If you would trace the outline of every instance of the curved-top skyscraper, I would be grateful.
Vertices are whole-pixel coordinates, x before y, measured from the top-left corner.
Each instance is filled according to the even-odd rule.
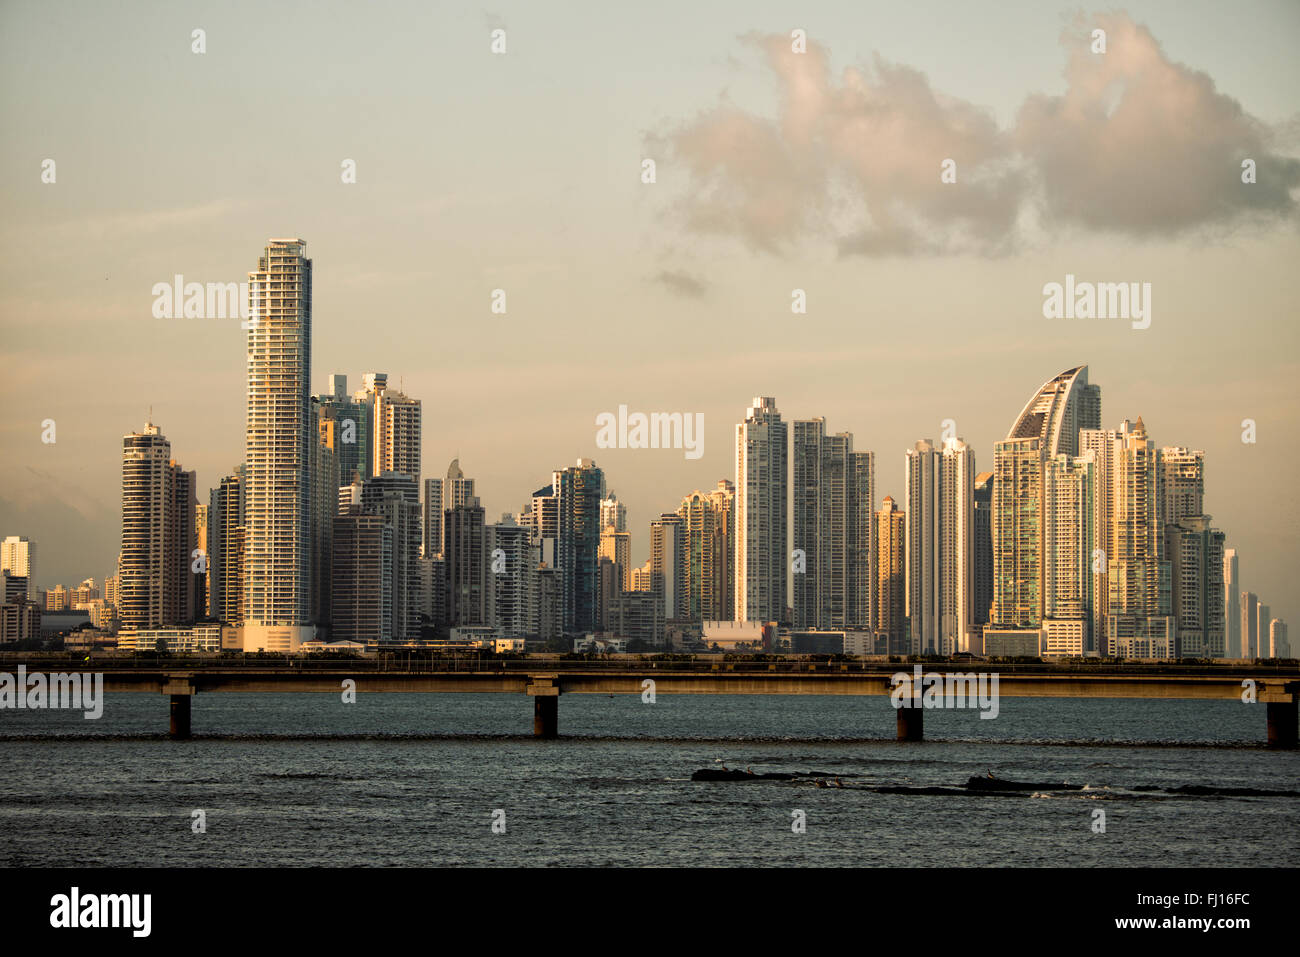
[[[1099,429],[1101,408],[1100,387],[1089,384],[1086,365],[1069,369],[1045,382],[1027,402],[1004,440],[995,444],[992,516],[993,597],[989,630],[1021,631],[1022,637],[1004,646],[1002,652],[1038,654],[1036,631],[1041,627],[1044,613],[1044,545],[1047,517],[1044,510],[1046,464],[1059,455],[1078,455],[1080,429]]]

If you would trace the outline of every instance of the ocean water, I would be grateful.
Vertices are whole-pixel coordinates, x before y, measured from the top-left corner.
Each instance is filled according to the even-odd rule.
[[[109,694],[101,720],[66,711],[0,711],[0,865],[11,866],[757,865],[762,866],[1300,866],[1300,753],[1266,750],[1264,708],[1227,701],[1003,698],[997,719],[981,721],[977,711],[926,711],[924,744],[897,744],[894,712],[885,696],[664,696],[647,705],[637,696],[565,695],[559,700],[559,740],[532,739],[532,699],[510,694],[364,694],[348,705],[338,695],[212,693],[193,700],[193,741],[167,739],[168,701],[162,695]],[[803,774],[791,780],[691,781],[694,770],[720,767]],[[965,788],[968,778],[990,776],[1031,785],[1026,790],[986,793]],[[191,829],[195,810],[204,811],[206,833]]]

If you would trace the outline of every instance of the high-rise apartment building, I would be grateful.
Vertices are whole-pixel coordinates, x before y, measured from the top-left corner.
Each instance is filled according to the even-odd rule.
[[[373,409],[374,425],[372,464],[375,475],[393,472],[410,475],[418,482],[421,470],[422,412],[421,400],[409,397],[398,391],[386,389],[375,396]]]
[[[879,511],[875,513],[877,525],[876,544],[875,608],[876,614],[875,631],[889,655],[903,655],[912,653],[907,634],[906,596],[906,515],[897,507],[893,497],[886,496]]]
[[[170,444],[157,427],[149,422],[143,431],[123,437],[122,484],[122,543],[119,617],[125,630],[189,623],[194,620],[194,597],[192,565],[195,548],[195,473],[182,470],[170,456]]]
[[[415,478],[404,473],[387,472],[363,482],[360,499],[365,511],[383,516],[392,529],[392,620],[391,635],[394,640],[412,640],[420,637],[421,591],[419,566],[421,526],[418,487]]]
[[[1259,601],[1257,594],[1243,590],[1240,594],[1240,626],[1242,646],[1241,658],[1252,659],[1259,657],[1258,612]]]
[[[26,592],[25,597],[30,599],[35,593],[34,579],[36,567],[36,544],[25,536],[8,536],[0,544],[0,570],[7,571],[13,576],[26,579]]]
[[[231,474],[221,479],[218,487],[211,490],[209,499],[208,554],[208,599],[210,616],[228,624],[239,624],[242,620],[244,607],[242,602],[245,522],[243,469],[241,465]]]
[[[972,623],[981,629],[988,623],[993,593],[992,524],[991,512],[992,506],[993,472],[981,472],[976,476],[973,493],[972,527],[973,531],[972,580],[973,601]],[[977,653],[982,652],[982,642],[980,648],[971,649]]]
[[[792,569],[794,626],[801,628],[829,629],[871,625],[874,585],[872,579],[873,532],[874,454],[854,451],[851,433],[826,434],[824,418],[794,421],[792,452],[793,547],[797,562]]]
[[[1238,659],[1243,657],[1241,599],[1238,555],[1236,549],[1225,548],[1223,570],[1225,618],[1225,653],[1227,658]]]
[[[348,502],[333,518],[332,543],[330,614],[332,639],[365,642],[383,642],[393,638],[394,528],[382,513],[368,511],[359,503]]]
[[[990,625],[986,629],[985,653],[1037,653],[1047,594],[1044,587],[1046,526],[1045,501],[1047,463],[1061,455],[1073,457],[1080,453],[1080,431],[1100,428],[1101,388],[1089,383],[1087,365],[1068,370],[1044,383],[1024,407],[1005,439],[995,444],[992,507],[993,596]]]
[[[772,397],[755,397],[744,421],[736,426],[736,580],[735,620],[784,622],[787,618],[788,572],[791,560],[787,533],[788,481],[787,477],[788,439],[787,428]]]
[[[444,514],[444,545],[442,550],[447,578],[447,610],[449,623],[453,626],[488,625],[488,559],[485,550],[485,512],[475,496],[470,501],[446,510]]]
[[[1164,554],[1165,550],[1160,493],[1161,476],[1159,454],[1140,417],[1135,425],[1125,420],[1115,446],[1111,494],[1113,499],[1113,550],[1109,557],[1109,600],[1107,632],[1112,652],[1125,657],[1166,658],[1175,654],[1176,625],[1171,615],[1172,595],[1172,569]]]
[[[1176,657],[1221,658],[1226,656],[1225,618],[1223,576],[1225,564],[1224,533],[1211,527],[1211,516],[1191,515],[1183,517],[1174,526],[1166,526],[1172,582],[1172,613],[1176,621]]]
[[[312,487],[310,469],[318,434],[309,400],[312,324],[312,265],[301,239],[270,239],[255,271],[249,272],[251,305],[247,342],[247,412],[245,470],[246,532],[245,536],[243,641],[245,650],[291,651],[314,635],[311,602],[312,562]]]

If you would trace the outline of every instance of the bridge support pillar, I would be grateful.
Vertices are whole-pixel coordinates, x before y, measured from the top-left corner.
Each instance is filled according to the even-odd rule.
[[[1297,699],[1293,695],[1291,701],[1266,702],[1267,720],[1267,743],[1270,748],[1287,749],[1295,749],[1300,746],[1298,739],[1299,713]]]
[[[170,699],[170,737],[175,740],[184,740],[191,738],[191,710],[192,694],[171,694]]]
[[[896,709],[897,725],[897,741],[923,741],[923,719],[924,709],[920,707],[903,706]]]
[[[527,691],[534,701],[534,736],[543,739],[555,739],[558,735],[558,698],[560,691],[557,674],[544,676],[531,676]]]

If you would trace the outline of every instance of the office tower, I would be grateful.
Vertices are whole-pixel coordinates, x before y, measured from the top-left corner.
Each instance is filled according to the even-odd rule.
[[[600,501],[605,497],[604,473],[589,459],[578,459],[576,465],[553,473],[552,487],[557,501],[558,534],[556,540],[556,566],[560,576],[562,627],[566,635],[596,630],[599,590]]]
[[[1224,533],[1211,527],[1211,516],[1192,515],[1181,518],[1176,525],[1166,527],[1172,582],[1172,611],[1177,627],[1176,657],[1221,658],[1226,656],[1224,589],[1223,577],[1225,566]]]
[[[1044,503],[1046,463],[1058,455],[1077,456],[1080,450],[1080,430],[1100,428],[1100,387],[1089,384],[1087,365],[1068,370],[1044,383],[1024,407],[1004,440],[994,444],[992,511],[993,598],[985,648],[990,655],[1005,651],[1037,653],[1044,610],[1044,553],[1045,524]]]
[[[239,624],[243,616],[244,515],[244,497],[243,466],[220,480],[218,487],[211,490],[209,500],[208,570],[210,616],[228,624]]]
[[[271,239],[259,260],[258,269],[249,273],[253,317],[249,323],[247,344],[246,513],[243,641],[245,650],[294,651],[300,642],[314,637],[310,604],[312,525],[310,466],[317,434],[309,402],[312,320],[312,265],[301,239]]]
[[[1225,548],[1223,570],[1225,618],[1225,656],[1231,659],[1244,658],[1242,640],[1242,620],[1238,558],[1237,549]]]
[[[1249,660],[1259,657],[1258,615],[1258,597],[1254,592],[1242,591],[1240,595],[1240,604],[1242,652],[1241,657]]]
[[[906,516],[896,505],[892,497],[886,496],[877,512],[875,598],[876,619],[875,632],[883,640],[887,653],[893,655],[910,654],[911,650],[907,635],[906,602]]]
[[[654,595],[661,617],[666,620],[687,618],[686,571],[683,550],[685,536],[682,517],[675,513],[665,513],[650,523],[651,575],[651,590]]]
[[[447,584],[447,605],[448,621],[453,626],[487,625],[487,558],[485,554],[485,513],[475,496],[470,502],[447,509],[444,514],[444,539],[443,554]]]
[[[1256,641],[1256,657],[1268,657],[1269,639],[1269,629],[1271,618],[1271,607],[1258,599],[1256,607],[1256,625],[1255,629]]]
[[[394,528],[383,514],[366,511],[362,505],[349,503],[333,518],[331,574],[331,636],[335,641],[384,642],[393,638]]]
[[[787,583],[791,557],[788,545],[786,514],[788,502],[787,460],[788,454],[787,425],[782,420],[773,397],[755,397],[744,421],[736,426],[736,620],[783,622],[787,620]]]
[[[124,435],[122,469],[122,548],[120,598],[120,618],[125,629],[137,629],[192,622],[193,618],[192,566],[195,528],[194,509],[196,504],[193,472],[185,472],[170,457],[170,444],[155,425],[148,423],[143,432]]]
[[[1125,419],[1115,446],[1111,495],[1114,509],[1113,553],[1109,555],[1109,603],[1107,629],[1113,653],[1127,657],[1170,658],[1175,652],[1175,624],[1170,612],[1172,601],[1172,569],[1165,557],[1159,493],[1160,481],[1159,455],[1139,416],[1135,426]]]
[[[1288,658],[1292,657],[1289,646],[1286,621],[1275,618],[1270,621],[1268,657],[1275,658]]]
[[[1092,617],[1094,528],[1094,459],[1090,452],[1076,458],[1062,454],[1045,462],[1043,545],[1043,655],[1053,657],[1081,657],[1091,649],[1090,626]]]
[[[373,471],[375,475],[393,472],[410,475],[419,481],[421,469],[422,400],[411,398],[398,391],[386,389],[375,396],[373,409],[374,421],[374,447],[372,457]]]
[[[610,492],[609,496],[601,501],[601,509],[600,524],[602,529],[611,528],[617,532],[627,532],[627,517],[626,506],[618,500],[614,493]]]
[[[373,475],[372,456],[371,405],[348,395],[347,375],[335,374],[329,377],[328,391],[319,398],[322,420],[332,423],[332,447],[336,457],[340,483],[349,483],[356,473],[364,478]]]
[[[906,454],[906,608],[912,654],[949,654],[969,650],[971,641],[972,609],[971,564],[973,541],[974,454],[960,438],[949,438],[939,450],[928,440],[919,441]]]
[[[855,624],[870,624],[872,499],[874,475],[874,455],[854,452],[852,434],[826,435],[824,418],[794,421],[792,448],[793,547],[802,557],[802,571],[792,570],[795,627],[815,629],[843,628]]]
[[[972,624],[981,628],[988,623],[993,591],[992,530],[991,512],[992,508],[993,472],[981,472],[976,476],[973,493],[972,527],[973,531],[972,586],[973,595]]]
[[[528,529],[518,523],[514,515],[505,513],[497,524],[486,525],[484,538],[487,568],[485,593],[486,603],[485,621],[494,627],[502,637],[515,637],[528,635],[528,586],[530,581],[531,545]]]
[[[443,520],[443,478],[428,478],[423,481],[424,494],[423,509],[424,523],[422,545],[424,557],[430,558],[441,554],[443,542],[442,524]]]
[[[421,525],[418,488],[415,478],[403,473],[388,472],[365,481],[361,490],[361,502],[365,511],[383,516],[392,529],[392,615],[391,638],[400,641],[414,640],[420,636],[421,591],[419,577],[419,568]]]
[[[8,536],[0,544],[0,570],[9,571],[14,577],[22,577],[26,579],[28,591],[24,597],[32,597],[34,587],[35,575],[36,544],[24,536]]]
[[[321,626],[328,625],[331,601],[332,574],[331,570],[333,521],[338,509],[337,491],[341,481],[339,463],[342,433],[337,420],[331,417],[318,398],[312,397],[311,407],[316,427],[316,441],[312,444],[310,465],[311,499],[311,575],[310,606],[312,621]]]

